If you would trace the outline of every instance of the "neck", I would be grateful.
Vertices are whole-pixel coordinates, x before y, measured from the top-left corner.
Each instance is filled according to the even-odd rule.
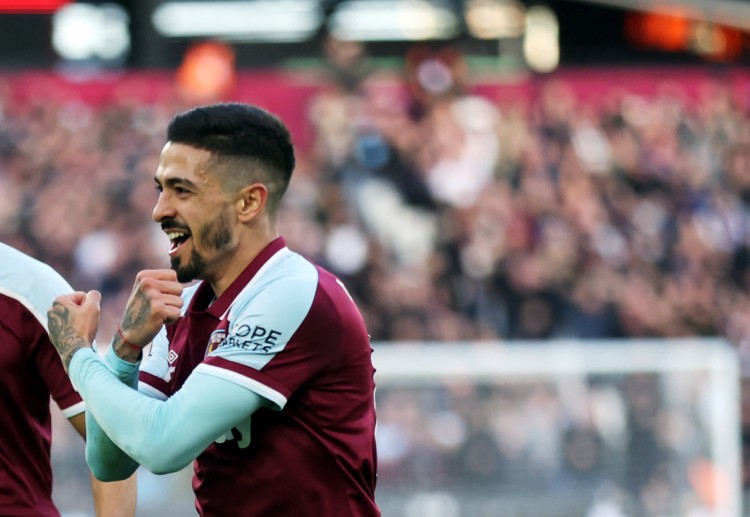
[[[274,240],[279,236],[275,228],[271,231],[267,231],[259,232],[254,235],[243,235],[240,239],[236,249],[224,264],[219,265],[216,275],[212,279],[208,279],[216,298],[220,297],[245,269],[260,253],[264,249]]]

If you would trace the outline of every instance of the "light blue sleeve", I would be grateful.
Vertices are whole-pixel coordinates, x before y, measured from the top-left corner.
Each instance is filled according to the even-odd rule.
[[[213,442],[233,439],[232,428],[237,428],[241,437],[237,447],[246,447],[250,440],[250,416],[263,405],[264,399],[246,388],[226,379],[195,372],[190,375],[181,389],[165,401],[157,400],[137,391],[119,379],[93,350],[85,349],[75,353],[70,365],[70,378],[86,402],[88,415],[92,415],[100,428],[124,454],[118,459],[119,465],[113,463],[110,450],[106,450],[100,440],[87,440],[86,457],[92,471],[98,479],[118,479],[134,465],[124,465],[128,458],[156,474],[175,472],[185,467]]]
[[[86,459],[91,469],[100,481],[114,481],[128,478],[138,468],[139,464],[118,447],[101,428],[95,417],[89,412],[86,419],[86,433],[87,437],[86,454]],[[105,353],[104,360],[109,370],[115,374],[121,383],[135,389],[138,382],[138,364],[130,363],[118,358],[110,345]]]

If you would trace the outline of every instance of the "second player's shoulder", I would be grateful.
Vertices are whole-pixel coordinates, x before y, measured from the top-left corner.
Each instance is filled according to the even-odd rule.
[[[51,266],[31,256],[3,243],[0,243],[0,280],[0,285],[33,285],[36,289],[47,290],[54,290],[65,292],[72,290],[67,281]]]
[[[0,243],[0,293],[15,299],[36,314],[44,315],[56,296],[74,291],[69,283],[51,266],[5,244]]]

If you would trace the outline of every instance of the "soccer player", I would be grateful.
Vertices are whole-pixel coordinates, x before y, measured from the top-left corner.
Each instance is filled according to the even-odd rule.
[[[51,430],[50,396],[80,435],[85,437],[85,406],[79,394],[75,392],[64,370],[60,358],[48,337],[46,311],[55,296],[73,291],[69,284],[49,266],[5,244],[0,243],[0,359],[0,501],[0,516],[60,517],[52,499],[53,475],[50,459]],[[98,516],[134,516],[136,496],[135,476],[121,483],[103,483],[92,478],[92,488],[95,511]]]
[[[296,161],[288,129],[276,116],[256,107],[235,102],[194,108],[171,120],[155,177],[158,199],[152,214],[170,240],[171,269],[139,272],[118,331],[103,360],[90,348],[97,331],[100,295],[95,291],[58,297],[48,313],[50,332],[71,378],[95,417],[88,422],[87,461],[99,479],[121,479],[131,474],[139,464],[156,473],[176,472],[195,459],[193,484],[198,514],[208,516],[368,517],[381,515],[374,500],[376,472],[374,389],[372,351],[363,318],[339,279],[288,248],[276,228],[277,213]],[[142,348],[151,343],[150,353],[141,366]],[[202,280],[184,289],[181,283]]]

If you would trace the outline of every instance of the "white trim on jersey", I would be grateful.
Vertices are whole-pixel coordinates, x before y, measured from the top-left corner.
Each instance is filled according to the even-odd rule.
[[[139,381],[138,386],[138,391],[143,393],[153,398],[164,401],[168,399],[167,395],[150,385],[142,381]]]
[[[5,244],[0,242],[0,263],[4,265],[0,271],[0,293],[19,302],[38,320],[45,330],[47,329],[47,310],[56,296],[73,292],[73,288],[59,273],[50,266]]]
[[[30,300],[16,291],[0,286],[0,294],[15,300],[18,302],[35,317],[45,330],[47,329],[48,318],[46,317],[46,313],[43,314],[40,310],[36,308]]]
[[[258,381],[233,371],[215,366],[202,363],[196,367],[194,371],[225,379],[244,387],[276,405],[278,409],[283,409],[287,401],[286,397],[277,391]]]
[[[61,412],[64,417],[69,419],[77,415],[83,413],[86,409],[85,401],[81,401],[67,408],[61,409]]]

